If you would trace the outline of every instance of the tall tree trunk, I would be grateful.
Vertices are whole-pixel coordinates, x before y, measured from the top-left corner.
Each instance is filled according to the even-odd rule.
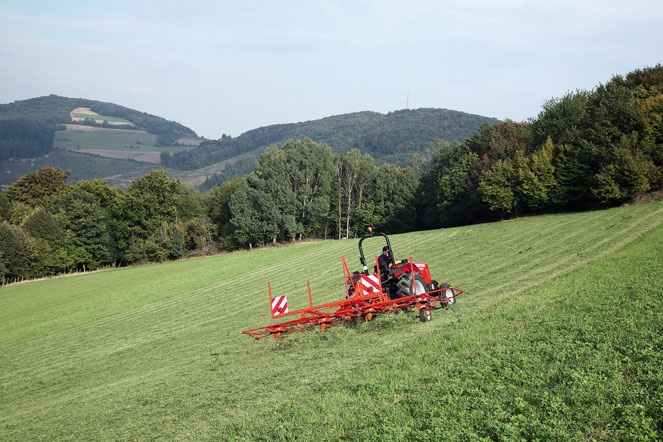
[[[338,201],[338,205],[337,203],[338,209],[338,215],[337,222],[338,226],[337,232],[338,230],[338,239],[341,239],[341,235],[342,230],[341,230],[342,210],[342,205],[341,192],[339,187]]]
[[[341,165],[337,164],[337,175],[338,179],[337,184],[337,207],[338,211],[337,224],[337,229],[338,239],[341,240],[341,231],[342,209],[342,195],[343,191],[342,182],[343,182],[342,177],[342,173],[343,169]]]
[[[346,239],[350,238],[349,237],[349,230],[351,214],[352,192],[352,186],[350,186],[348,190],[347,208],[346,219]]]

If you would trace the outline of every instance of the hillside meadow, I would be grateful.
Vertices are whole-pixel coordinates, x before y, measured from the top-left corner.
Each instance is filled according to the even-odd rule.
[[[56,131],[54,146],[61,149],[74,150],[84,149],[153,152],[176,152],[193,149],[197,140],[193,138],[182,138],[183,145],[173,146],[156,146],[158,136],[141,130],[132,130],[97,128],[85,126],[67,125],[67,130],[61,131]]]
[[[55,135],[55,147],[64,149],[75,150],[84,148],[89,149],[128,149],[133,145],[133,149],[146,150],[152,150],[157,140],[157,136],[144,131],[116,130],[111,129],[89,130],[77,130],[75,128],[64,131],[57,131]]]
[[[663,201],[601,211],[552,215],[391,236],[396,259],[410,257],[429,264],[433,278],[466,290],[453,307],[433,311],[432,322],[422,323],[413,315],[388,315],[360,325],[257,341],[239,332],[270,323],[266,286],[270,280],[275,295],[287,294],[291,310],[307,305],[306,279],[310,280],[314,304],[344,297],[341,255],[358,271],[357,240],[322,241],[159,264],[115,269],[0,288],[0,440],[562,440],[660,440],[663,436],[663,336]],[[370,255],[379,253],[382,243],[376,238],[364,243]]]
[[[156,164],[161,164],[160,152],[167,152],[171,153],[194,149],[192,144],[172,146],[158,146],[158,136],[142,130],[135,130],[100,128],[74,125],[66,125],[66,130],[56,131],[55,136],[54,147],[56,148],[92,154],[107,158],[122,159],[128,159]],[[185,139],[190,143],[194,139]]]

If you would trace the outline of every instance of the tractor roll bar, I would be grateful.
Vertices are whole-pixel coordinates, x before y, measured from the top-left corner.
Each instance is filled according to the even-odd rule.
[[[369,234],[362,236],[359,242],[360,259],[363,269],[364,273],[368,274],[368,269],[365,257],[362,246],[364,240],[378,235],[382,236],[386,241],[389,252],[389,256],[391,260],[392,265],[395,265],[395,261],[392,249],[389,238],[385,233],[379,232],[374,232],[369,228]]]

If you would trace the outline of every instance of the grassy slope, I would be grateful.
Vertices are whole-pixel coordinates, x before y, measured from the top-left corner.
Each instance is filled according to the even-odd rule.
[[[157,135],[150,134],[144,131],[113,130],[104,128],[97,130],[93,130],[96,128],[86,128],[85,131],[70,130],[62,131],[57,131],[55,135],[55,146],[64,149],[94,149],[117,150],[134,152],[137,151],[143,151],[147,152],[156,151],[178,152],[192,149],[196,146],[189,145],[175,146],[167,146],[155,147],[157,140]],[[187,139],[191,141],[194,139]]]
[[[0,288],[0,439],[144,439],[165,437],[191,440],[208,439],[411,439],[535,438],[563,440],[661,438],[663,379],[660,363],[663,341],[659,332],[663,324],[663,202],[605,211],[536,217],[498,223],[394,236],[391,240],[398,259],[409,255],[430,264],[434,278],[468,290],[454,308],[433,311],[433,320],[423,325],[410,315],[384,317],[356,328],[289,336],[277,344],[268,339],[255,342],[237,332],[269,323],[265,284],[269,279],[276,294],[287,293],[293,309],[307,303],[305,280],[310,279],[315,303],[338,299],[343,293],[340,254],[356,267],[356,241],[324,242],[119,270]]]

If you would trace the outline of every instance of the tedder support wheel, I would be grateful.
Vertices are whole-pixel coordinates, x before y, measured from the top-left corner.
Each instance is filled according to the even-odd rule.
[[[427,322],[431,320],[432,315],[430,310],[427,306],[423,305],[420,308],[419,313],[419,317],[422,322]]]
[[[414,295],[415,293],[413,286],[412,279],[413,273],[409,272],[401,275],[397,282],[397,294],[398,298],[401,298]],[[416,286],[416,290],[417,296],[427,292],[425,281],[421,275],[415,272],[414,277],[414,285]]]

